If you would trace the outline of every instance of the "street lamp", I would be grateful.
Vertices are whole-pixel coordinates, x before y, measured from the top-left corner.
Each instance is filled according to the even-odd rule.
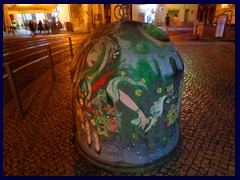
[[[229,4],[223,4],[221,5],[223,9],[225,8],[229,8]]]

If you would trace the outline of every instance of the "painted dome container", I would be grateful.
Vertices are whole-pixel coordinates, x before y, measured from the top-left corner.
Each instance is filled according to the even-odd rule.
[[[170,157],[176,150],[180,143],[180,117],[183,82],[183,71],[184,67],[183,62],[180,56],[167,34],[155,26],[150,24],[131,21],[123,21],[109,24],[99,29],[82,43],[77,50],[71,65],[71,76],[73,87],[73,100],[77,131],[76,135],[77,139],[77,145],[81,154],[93,163],[104,168],[119,171],[136,171],[149,169],[160,164]]]

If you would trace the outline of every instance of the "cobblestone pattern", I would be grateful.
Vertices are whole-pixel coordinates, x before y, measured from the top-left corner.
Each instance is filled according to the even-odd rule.
[[[106,171],[91,164],[79,155],[76,148],[74,135],[75,123],[72,115],[71,92],[69,69],[70,59],[68,58],[62,63],[56,66],[57,78],[56,82],[52,83],[50,73],[46,73],[43,81],[24,103],[24,110],[27,111],[26,119],[22,120],[18,118],[17,112],[13,112],[3,123],[3,131],[4,135],[3,144],[3,175],[8,176],[110,176],[114,175],[121,176],[126,176],[130,175],[137,176],[206,176],[235,175],[235,83],[234,79],[235,59],[235,43],[229,43],[217,42],[213,43],[192,42],[190,43],[175,43],[184,60],[185,68],[183,100],[182,104],[181,123],[182,143],[179,154],[163,166],[150,171],[137,173],[114,173]]]

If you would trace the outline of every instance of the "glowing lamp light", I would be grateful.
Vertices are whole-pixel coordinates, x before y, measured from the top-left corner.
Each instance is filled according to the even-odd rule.
[[[229,8],[229,4],[222,4],[222,6],[221,4],[222,8]]]

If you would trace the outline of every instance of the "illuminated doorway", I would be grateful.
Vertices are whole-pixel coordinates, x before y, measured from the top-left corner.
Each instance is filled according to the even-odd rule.
[[[173,18],[176,13],[178,15],[179,14],[179,10],[168,10],[168,13],[170,17],[170,26],[174,27],[173,26]]]

